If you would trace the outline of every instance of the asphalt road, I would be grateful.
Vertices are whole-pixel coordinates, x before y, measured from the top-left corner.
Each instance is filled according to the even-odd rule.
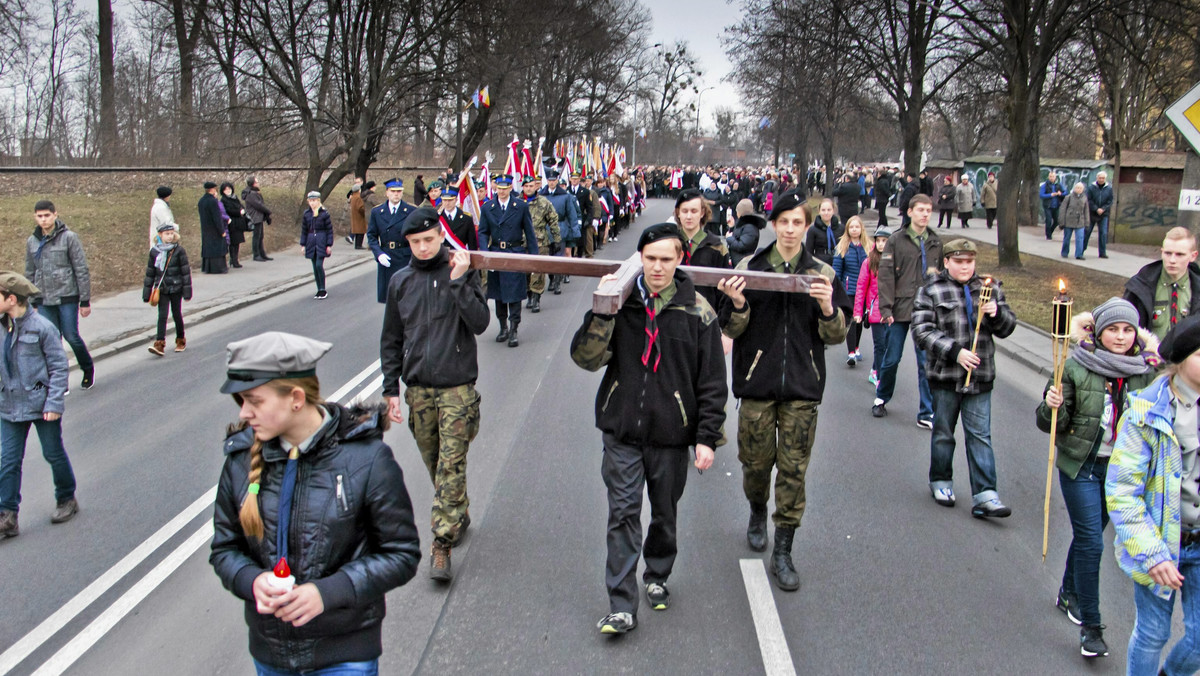
[[[700,476],[692,469],[680,508],[680,552],[670,585],[673,603],[667,612],[641,611],[637,631],[615,640],[600,636],[593,625],[608,610],[603,584],[606,505],[592,405],[600,376],[575,367],[567,355],[570,339],[588,305],[596,281],[576,278],[560,296],[546,295],[540,315],[526,314],[516,350],[494,342],[495,326],[479,339],[483,425],[469,457],[472,532],[453,554],[454,583],[442,588],[429,581],[427,555],[416,579],[389,595],[383,674],[765,673],[741,560],[767,561],[745,546],[746,507],[734,445],[719,449],[715,466]],[[71,393],[65,419],[66,441],[79,481],[80,516],[65,526],[48,524],[53,505],[49,471],[31,437],[25,465],[20,537],[0,544],[0,666],[38,636],[12,674],[252,674],[241,603],[222,588],[207,562],[206,527],[212,508],[203,498],[218,480],[224,425],[237,417],[235,404],[220,393],[225,343],[268,329],[294,331],[336,344],[318,370],[327,396],[368,369],[378,357],[379,318],[373,268],[330,277],[330,300],[313,301],[307,287],[193,329],[186,354],[156,359],[136,351],[100,362],[96,389]],[[1050,555],[1043,565],[1040,550],[1047,439],[1032,423],[1042,379],[1002,356],[992,403],[1000,495],[1015,511],[1007,521],[971,519],[967,503],[950,510],[933,504],[927,489],[929,433],[915,426],[915,371],[911,351],[904,358],[898,393],[885,420],[871,419],[867,368],[847,369],[842,348],[829,349],[830,378],[808,479],[808,508],[794,551],[803,586],[796,594],[773,590],[774,604],[758,607],[769,618],[776,612],[796,674],[1002,674],[1121,673],[1133,618],[1132,583],[1116,567],[1109,544],[1104,559],[1101,600],[1112,657],[1086,664],[1077,652],[1078,632],[1053,606],[1071,530],[1054,481]],[[399,425],[386,435],[403,467],[420,524],[431,500],[431,488],[407,428]],[[106,573],[199,498],[199,507],[179,518],[162,543],[120,577]],[[637,237],[629,234],[600,253],[608,259],[632,254]],[[666,217],[670,203],[654,202],[634,230]],[[959,442],[957,489],[969,504],[965,459]],[[91,603],[71,602],[90,585],[101,592]],[[371,387],[379,375],[374,370],[346,398]],[[735,437],[736,401],[730,401],[728,431]]]

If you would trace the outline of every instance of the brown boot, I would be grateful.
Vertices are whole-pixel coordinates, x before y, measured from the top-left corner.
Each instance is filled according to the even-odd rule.
[[[432,548],[430,576],[433,580],[441,582],[449,582],[452,578],[452,574],[450,556],[450,544],[443,542],[439,539],[435,539]]]
[[[72,519],[79,512],[79,506],[77,500],[72,497],[67,500],[57,503],[56,508],[51,517],[51,523],[56,524],[64,523]]]
[[[160,357],[164,355],[165,345],[165,340],[156,340],[148,349],[149,352],[156,355]]]
[[[186,348],[186,338],[177,338],[175,341],[175,347],[174,351],[177,353],[184,352]]]
[[[18,536],[19,532],[17,512],[0,512],[0,540]]]

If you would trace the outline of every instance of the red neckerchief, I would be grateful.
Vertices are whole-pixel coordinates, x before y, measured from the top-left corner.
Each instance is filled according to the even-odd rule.
[[[647,315],[645,330],[647,337],[646,347],[641,358],[643,365],[649,367],[650,358],[652,353],[657,352],[652,369],[656,374],[661,358],[661,348],[657,343],[659,332],[656,319],[655,300],[659,297],[659,293],[651,292],[643,286],[644,277],[639,280],[639,286],[642,286],[643,298]]]

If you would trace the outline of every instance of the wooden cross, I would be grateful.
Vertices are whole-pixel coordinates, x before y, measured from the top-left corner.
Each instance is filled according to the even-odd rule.
[[[624,261],[617,261],[483,251],[471,251],[471,268],[508,272],[558,274],[598,278],[615,273],[616,278],[602,282],[593,294],[593,313],[611,315],[617,313],[631,293],[642,270],[640,255],[636,253]],[[726,269],[682,265],[678,268],[687,273],[696,285],[715,287],[721,280],[736,276],[744,277],[747,289],[797,293],[808,293],[812,281],[827,281],[818,275],[783,274],[744,270],[737,271]]]

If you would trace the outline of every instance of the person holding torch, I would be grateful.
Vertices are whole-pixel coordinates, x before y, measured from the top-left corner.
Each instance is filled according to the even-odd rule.
[[[952,463],[955,449],[955,430],[960,414],[963,422],[973,501],[972,515],[978,518],[1010,516],[1012,510],[1000,501],[996,488],[996,470],[990,432],[991,406],[990,396],[995,378],[994,339],[1008,337],[1016,327],[1016,317],[997,282],[976,275],[976,248],[973,241],[960,238],[949,242],[943,247],[944,269],[916,294],[912,319],[912,331],[915,343],[926,353],[926,369],[933,400],[934,424],[931,442],[930,487],[933,498],[940,505],[951,507],[955,504]],[[993,288],[992,299],[980,303],[981,292],[986,283]],[[982,322],[977,322],[977,312],[983,315]]]

